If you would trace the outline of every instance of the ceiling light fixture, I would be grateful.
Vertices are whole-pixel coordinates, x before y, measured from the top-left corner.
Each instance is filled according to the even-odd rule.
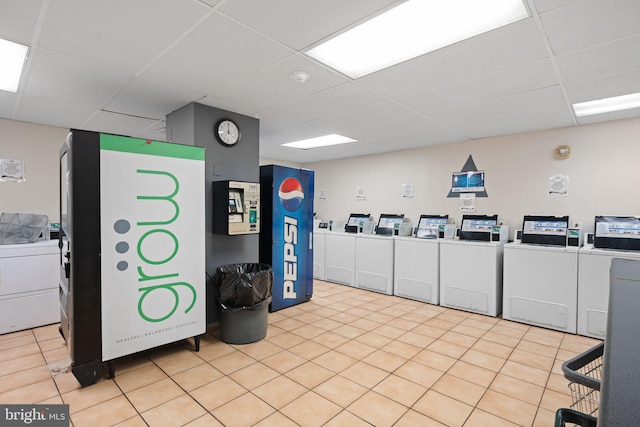
[[[301,149],[305,150],[308,149],[316,148],[353,142],[357,142],[357,140],[340,135],[336,134],[332,134],[323,136],[282,144],[281,145],[283,146]]]
[[[2,66],[0,68],[0,90],[17,93],[20,78],[27,54],[28,50],[27,46],[2,39],[0,39],[0,62],[2,62]]]
[[[626,95],[607,98],[573,104],[574,111],[577,117],[581,117],[591,115],[636,108],[640,108],[640,93],[635,93]]]
[[[521,0],[493,0],[489,2],[474,0],[456,0],[438,1],[410,0],[309,50],[306,54],[353,78],[357,78],[491,30],[528,17],[529,13]]]
[[[306,82],[311,77],[310,74],[304,71],[294,71],[289,74],[290,78],[296,82],[297,83],[302,84]]]

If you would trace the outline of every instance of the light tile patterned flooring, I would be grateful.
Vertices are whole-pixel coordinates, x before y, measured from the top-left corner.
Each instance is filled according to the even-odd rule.
[[[219,340],[216,323],[202,340],[200,352],[194,352],[192,339],[117,360],[115,380],[104,379],[89,387],[81,388],[67,368],[66,346],[53,325],[0,336],[0,403],[68,403],[74,427],[110,425],[127,426],[322,426],[470,426],[489,427],[516,426],[553,427],[555,409],[568,406],[571,400],[560,364],[596,344],[597,340],[380,294],[316,280],[312,301],[270,314],[267,338],[248,345],[229,345]]]

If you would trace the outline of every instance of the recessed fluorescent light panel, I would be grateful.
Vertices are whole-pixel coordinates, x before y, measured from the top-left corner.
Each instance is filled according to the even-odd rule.
[[[284,146],[296,148],[305,150],[309,149],[341,144],[347,143],[356,142],[357,140],[346,137],[336,134],[332,134],[319,137],[303,140],[282,144]]]
[[[591,115],[636,108],[640,108],[640,92],[632,94],[614,97],[591,101],[573,104],[574,111],[577,117],[581,117]]]
[[[310,50],[306,54],[353,78],[357,78],[491,30],[527,18],[529,14],[522,0],[410,0]]]
[[[2,39],[0,39],[0,62],[3,64],[0,68],[0,90],[13,92],[17,92],[18,86],[28,50],[29,47]]]

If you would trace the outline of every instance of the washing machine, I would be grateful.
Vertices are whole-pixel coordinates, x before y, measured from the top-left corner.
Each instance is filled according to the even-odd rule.
[[[524,244],[520,243],[509,243],[504,246],[503,318],[514,321],[576,334],[577,322],[578,274],[578,247]]]
[[[388,235],[357,234],[355,240],[355,265],[356,269],[355,278],[355,287],[363,289],[383,293],[389,295],[393,295],[394,253],[394,240],[392,236]]]
[[[316,228],[313,232],[313,279],[326,280],[325,269],[325,252],[326,230]]]
[[[447,307],[493,316],[499,315],[502,310],[502,267],[504,243],[500,242],[468,240],[456,240],[442,239],[440,243],[440,305]]]
[[[577,330],[578,334],[601,339],[605,338],[606,332],[609,298],[611,260],[617,258],[634,260],[640,260],[640,252],[620,250],[596,248],[591,245],[586,245],[579,250],[578,259],[578,305]]]
[[[330,231],[325,233],[325,280],[332,282],[350,286],[355,286],[355,270],[356,234],[334,231]]]
[[[412,237],[394,237],[394,295],[432,304],[439,304],[440,239],[427,239]]]
[[[0,334],[8,333],[60,322],[58,294],[59,266],[60,251],[58,247],[58,240],[47,240],[34,243],[20,244],[0,245]]]

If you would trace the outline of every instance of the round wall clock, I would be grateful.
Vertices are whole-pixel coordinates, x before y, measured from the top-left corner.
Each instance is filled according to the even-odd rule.
[[[218,141],[222,144],[226,146],[233,146],[239,141],[241,136],[239,128],[235,122],[229,119],[222,119],[215,124],[214,131],[215,135]]]

